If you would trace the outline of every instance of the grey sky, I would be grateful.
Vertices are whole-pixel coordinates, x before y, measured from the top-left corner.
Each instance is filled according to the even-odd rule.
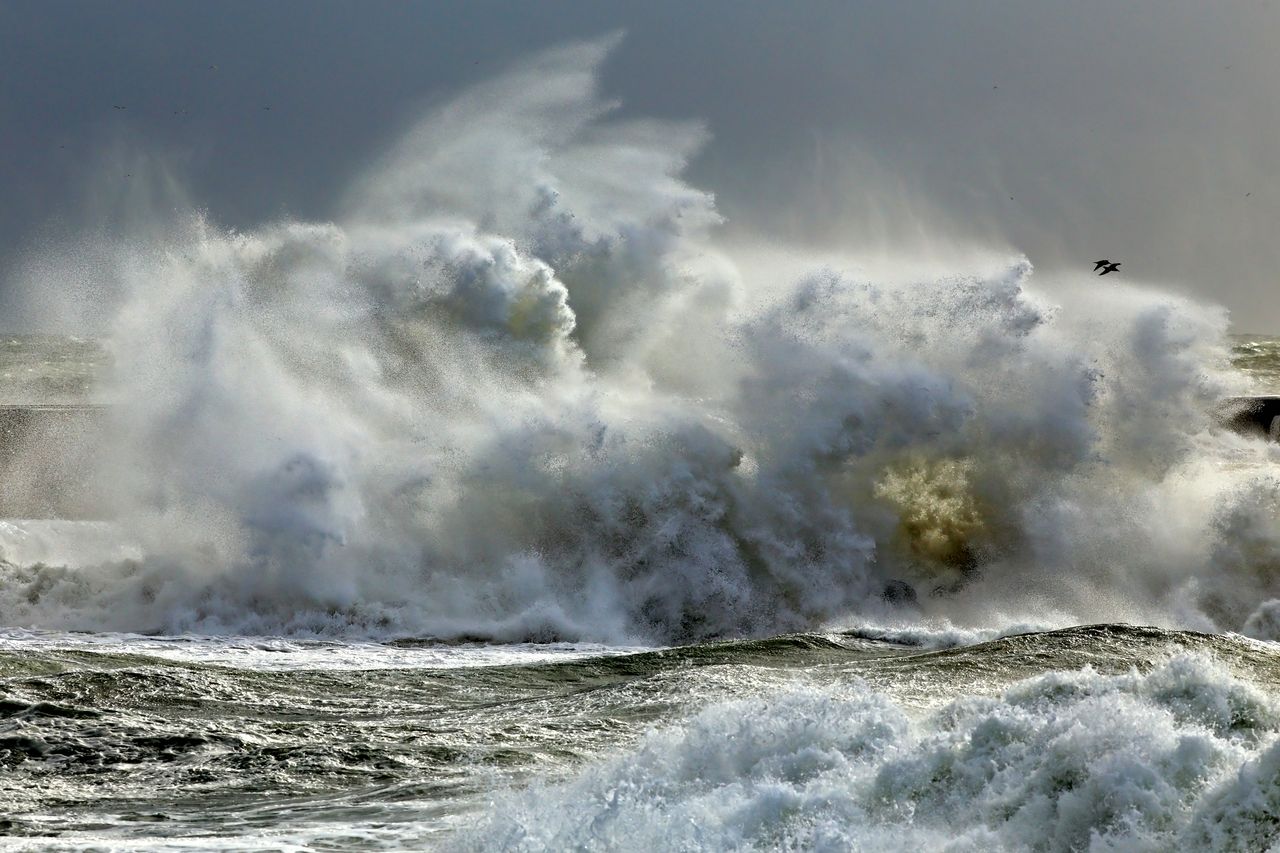
[[[1024,252],[1042,269],[1089,267],[1096,257],[1120,258],[1128,275],[1227,304],[1238,330],[1280,330],[1280,188],[1274,178],[1280,152],[1280,0],[1088,2],[473,2],[460,3],[334,2],[107,3],[0,0],[0,271],[39,251],[49,235],[100,225],[102,187],[120,183],[121,151],[164,156],[180,174],[193,200],[225,224],[244,227],[284,214],[323,218],[333,212],[349,180],[423,109],[525,54],[563,41],[625,29],[628,34],[605,68],[604,90],[622,99],[624,114],[705,119],[714,139],[688,172],[692,182],[716,192],[729,236],[764,233],[790,242],[925,252],[966,241]]]

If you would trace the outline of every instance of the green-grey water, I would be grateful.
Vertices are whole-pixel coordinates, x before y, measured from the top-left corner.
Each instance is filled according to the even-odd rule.
[[[1107,625],[992,639],[854,634],[802,635],[650,651],[444,646],[428,643],[345,646],[337,643],[73,636],[10,632],[3,640],[2,798],[8,847],[46,850],[157,847],[354,849],[639,847],[640,836],[681,849],[831,842],[854,848],[948,842],[972,849],[993,841],[1018,849],[1075,849],[1102,831],[1121,841],[1138,833],[1166,850],[1212,837],[1221,850],[1275,842],[1275,787],[1235,791],[1242,774],[1269,772],[1280,727],[1280,653],[1271,645],[1227,637]]]
[[[1241,334],[1233,337],[1231,355],[1232,364],[1251,378],[1253,382],[1255,393],[1264,394],[1280,394],[1280,338],[1272,336],[1249,334]]]

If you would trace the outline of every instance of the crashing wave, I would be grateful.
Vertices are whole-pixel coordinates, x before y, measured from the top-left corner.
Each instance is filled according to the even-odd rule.
[[[1026,259],[937,277],[874,280],[831,266],[758,284],[715,239],[715,202],[680,176],[707,134],[697,123],[621,120],[596,87],[612,38],[549,51],[428,114],[349,191],[342,215],[325,223],[285,221],[232,233],[196,214],[111,249],[94,292],[121,294],[104,304],[113,369],[105,393],[117,402],[85,485],[141,555],[64,569],[9,564],[0,591],[0,622],[35,627],[176,632],[334,632],[654,642],[776,632],[859,618],[889,618],[900,605],[965,624],[1064,613],[1069,621],[1133,620],[1235,628],[1277,588],[1277,578],[1246,554],[1223,597],[1215,575],[1244,524],[1264,550],[1270,518],[1246,516],[1244,498],[1260,475],[1218,464],[1207,412],[1227,386],[1224,313],[1162,293],[1121,287],[1081,291],[1070,280],[1041,283]],[[1238,459],[1272,452],[1227,442]]]

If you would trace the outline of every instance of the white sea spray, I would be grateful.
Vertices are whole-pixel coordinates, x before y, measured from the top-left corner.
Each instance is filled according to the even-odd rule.
[[[169,215],[135,239],[66,256],[89,257],[105,320],[113,367],[102,392],[115,403],[83,488],[110,514],[135,558],[76,559],[75,569],[12,556],[0,592],[0,622],[45,628],[175,632],[400,634],[653,643],[918,618],[981,628],[1124,620],[1236,630],[1280,590],[1269,550],[1275,518],[1254,508],[1274,449],[1213,433],[1209,409],[1231,387],[1223,312],[1155,289],[1038,276],[1025,257],[965,265],[937,275],[877,273],[815,262],[797,274],[771,277],[717,242],[715,200],[680,177],[708,131],[694,122],[618,120],[596,83],[612,38],[550,50],[429,113],[349,188],[341,214],[327,222],[281,221],[233,233],[197,213]]]

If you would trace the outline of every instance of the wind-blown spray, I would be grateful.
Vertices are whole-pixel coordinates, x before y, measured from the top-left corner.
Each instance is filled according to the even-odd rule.
[[[1067,281],[1038,292],[1030,262],[1014,257],[993,271],[879,282],[820,264],[802,275],[750,286],[715,237],[714,199],[680,177],[707,134],[697,123],[621,120],[597,91],[597,71],[613,39],[553,49],[428,114],[349,191],[341,216],[324,223],[285,221],[232,233],[195,214],[161,236],[119,245],[106,275],[122,294],[107,336],[114,366],[106,393],[116,403],[89,483],[142,556],[67,569],[6,564],[0,623],[58,627],[180,632],[305,632],[662,641],[772,633],[844,620],[939,616],[959,621],[1140,619],[1237,628],[1276,589],[1274,536],[1250,533],[1273,523],[1234,507],[1260,475],[1243,463],[1270,451],[1208,434],[1207,410],[1227,386],[1224,313],[1157,292],[1121,288],[1075,293]],[[1215,570],[1230,564],[1232,593],[1216,594]]]

